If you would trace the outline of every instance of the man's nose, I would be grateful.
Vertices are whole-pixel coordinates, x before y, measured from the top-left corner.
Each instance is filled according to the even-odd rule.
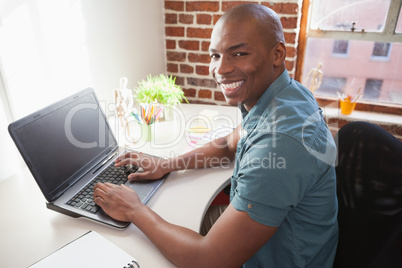
[[[221,57],[219,61],[217,63],[216,61],[215,73],[221,75],[227,74],[233,71],[235,69],[230,61],[230,60],[225,57]]]

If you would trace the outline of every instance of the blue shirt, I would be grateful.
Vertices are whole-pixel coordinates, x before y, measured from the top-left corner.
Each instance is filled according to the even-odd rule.
[[[267,226],[278,227],[276,234],[242,267],[332,267],[335,255],[338,237],[335,163],[336,153],[336,146],[319,108],[312,94],[298,82],[290,78],[286,70],[267,89],[253,108],[248,112],[243,108],[242,136],[238,142],[234,172],[231,181],[231,204],[239,211],[246,211],[252,219]]]

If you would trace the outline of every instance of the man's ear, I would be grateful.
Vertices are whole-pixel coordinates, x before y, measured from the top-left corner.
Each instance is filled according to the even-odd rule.
[[[281,41],[278,41],[274,48],[275,57],[274,58],[274,66],[280,66],[284,64],[286,57],[286,48],[285,44]]]

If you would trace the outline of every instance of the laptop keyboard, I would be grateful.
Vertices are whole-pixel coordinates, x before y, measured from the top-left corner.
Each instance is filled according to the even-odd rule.
[[[107,182],[112,183],[118,185],[123,184],[128,181],[127,175],[136,171],[139,168],[135,166],[125,167],[115,167],[113,163],[109,166],[96,177],[82,189],[65,204],[67,204],[79,209],[87,211],[96,214],[101,208],[94,202],[93,197],[93,190],[95,185],[99,182]]]

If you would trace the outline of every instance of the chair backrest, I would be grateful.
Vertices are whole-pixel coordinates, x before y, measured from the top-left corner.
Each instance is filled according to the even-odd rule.
[[[335,137],[338,149],[338,160],[336,168],[337,180],[337,192],[339,207],[339,212],[338,216],[340,235],[334,267],[402,267],[402,143],[393,136],[379,126],[366,122],[352,122],[341,128]]]

